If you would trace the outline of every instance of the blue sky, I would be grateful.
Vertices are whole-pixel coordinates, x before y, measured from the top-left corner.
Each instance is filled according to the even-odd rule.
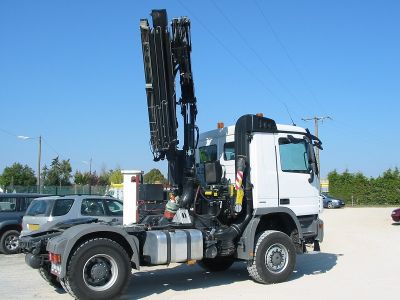
[[[149,170],[154,167],[166,170],[166,163],[153,163],[149,145],[149,133],[139,28],[139,19],[148,18],[151,8],[167,8],[169,18],[185,15],[192,19],[193,68],[199,113],[198,122],[201,131],[214,129],[219,120],[232,125],[241,114],[262,112],[280,123],[290,123],[285,104],[298,125],[313,128],[313,124],[301,121],[302,117],[330,115],[334,120],[324,122],[320,127],[320,135],[325,147],[321,157],[323,175],[334,169],[341,171],[347,168],[352,172],[361,171],[370,176],[376,176],[391,167],[400,166],[399,149],[400,143],[397,137],[400,91],[400,1],[265,1],[259,0],[237,1],[25,1],[1,0],[0,8],[0,170],[14,162],[21,162],[37,169],[37,141],[16,139],[17,135],[36,137],[40,135],[44,137],[42,162],[48,164],[58,153],[61,158],[70,158],[74,169],[87,170],[88,166],[82,162],[93,158],[93,168],[100,171],[100,167]]]

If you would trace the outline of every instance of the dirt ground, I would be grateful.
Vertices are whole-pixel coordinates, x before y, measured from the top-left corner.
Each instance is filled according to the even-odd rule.
[[[288,282],[274,285],[262,285],[253,282],[249,277],[244,262],[235,263],[228,271],[217,273],[209,273],[197,266],[171,265],[167,268],[163,267],[146,268],[138,272],[134,272],[127,289],[120,299],[262,299],[314,299],[384,299],[397,298],[399,282],[400,258],[400,226],[393,223],[389,215],[394,208],[344,208],[346,209],[325,210],[321,217],[325,223],[325,239],[321,246],[321,253],[310,253],[298,256],[295,271]],[[72,299],[64,290],[56,290],[45,283],[36,271],[25,265],[23,255],[6,256],[0,253],[0,299]]]

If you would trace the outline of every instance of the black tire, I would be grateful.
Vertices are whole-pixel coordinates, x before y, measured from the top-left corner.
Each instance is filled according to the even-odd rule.
[[[62,287],[62,288],[72,296],[75,298],[76,298],[73,294],[73,293],[65,279],[60,278],[59,280]]]
[[[296,250],[294,245],[288,235],[278,231],[265,231],[258,237],[254,253],[253,259],[248,261],[247,266],[247,270],[254,281],[261,283],[278,283],[286,281],[293,271],[296,263]]]
[[[233,257],[230,256],[228,257],[204,258],[203,260],[202,260],[198,262],[199,266],[208,271],[217,272],[224,271],[231,267],[235,260]]]
[[[18,243],[20,232],[16,230],[9,230],[5,232],[4,232],[0,240],[0,251],[5,254],[14,254],[19,252],[19,241]]]
[[[327,207],[329,209],[333,209],[334,207],[332,203],[333,202],[328,202]]]
[[[112,240],[104,238],[97,238],[86,241],[76,249],[67,265],[67,272],[65,277],[62,281],[62,285],[71,296],[77,299],[113,299],[119,295],[125,287],[131,274],[131,267],[128,255],[124,249],[116,242]]]
[[[50,269],[50,264],[46,264],[38,270],[42,278],[48,283],[55,288],[62,288],[62,286],[56,275],[51,274]]]

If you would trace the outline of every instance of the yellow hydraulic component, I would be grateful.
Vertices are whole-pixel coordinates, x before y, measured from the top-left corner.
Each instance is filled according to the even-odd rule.
[[[242,206],[244,194],[244,191],[242,187],[243,175],[243,170],[238,170],[236,174],[235,188],[237,192],[236,197],[235,207],[234,209],[236,213],[240,213],[242,210]]]
[[[239,212],[241,211],[241,209],[243,201],[244,193],[243,189],[241,189],[237,190],[237,192],[235,205],[235,209],[236,209],[240,210],[236,212]]]
[[[211,190],[207,190],[206,192],[205,190],[205,195],[208,196],[212,196],[212,191]]]
[[[232,198],[234,195],[234,185],[233,184],[229,186],[229,196]]]

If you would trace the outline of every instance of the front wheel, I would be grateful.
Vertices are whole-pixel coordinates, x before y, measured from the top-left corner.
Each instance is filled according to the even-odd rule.
[[[265,231],[258,238],[253,259],[248,261],[247,268],[250,276],[256,281],[262,283],[278,283],[286,281],[293,271],[296,263],[296,249],[291,239],[284,233],[277,231]]]
[[[230,257],[227,257],[205,258],[197,263],[204,269],[208,271],[216,272],[223,271],[227,270],[233,264],[235,260],[233,257],[229,256]]]
[[[66,277],[62,283],[73,297],[80,299],[112,299],[119,295],[127,284],[130,274],[131,269],[128,255],[124,249],[116,242],[105,238],[95,238],[87,241],[77,248],[73,254],[68,264]]]

